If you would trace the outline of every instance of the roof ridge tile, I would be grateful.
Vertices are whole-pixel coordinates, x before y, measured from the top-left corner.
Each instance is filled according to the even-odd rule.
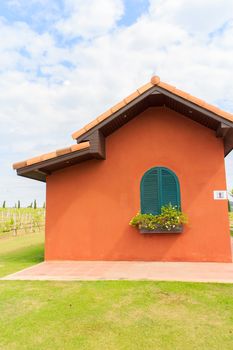
[[[196,97],[189,94],[182,90],[176,88],[175,86],[162,82],[158,76],[152,76],[151,81],[143,85],[131,94],[105,112],[101,114],[95,119],[79,130],[74,132],[72,135],[73,139],[76,139],[84,134],[103,121],[108,118],[119,110],[124,107],[154,86],[157,86],[172,93],[173,94],[191,102],[215,114],[220,116],[229,121],[233,122],[233,114],[224,111],[219,108],[212,105]],[[24,161],[18,162],[13,164],[13,168],[17,169],[49,159],[61,156],[62,155],[81,150],[90,147],[89,141],[85,141],[65,148],[59,149],[53,152],[47,153]]]
[[[98,117],[81,129],[76,131],[72,135],[73,139],[76,139],[84,134],[119,110],[124,107],[131,102],[154,86],[157,86],[170,92],[177,96],[178,96],[191,102],[224,118],[230,121],[233,121],[233,114],[224,111],[219,108],[212,105],[184,91],[179,89],[174,86],[161,81],[158,76],[152,76],[151,81],[143,85],[131,94],[118,103],[113,106],[105,112],[99,115]]]

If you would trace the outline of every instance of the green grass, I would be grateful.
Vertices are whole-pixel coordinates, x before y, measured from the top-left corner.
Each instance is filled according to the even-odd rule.
[[[58,282],[32,281],[0,281],[0,350],[113,350],[208,350],[233,350],[233,285],[219,284],[164,282],[138,281]],[[0,240],[0,267],[1,275],[7,274],[41,261],[43,257],[43,234],[33,234]]]
[[[216,349],[233,350],[233,285],[227,285],[138,281],[140,282],[125,281],[103,282],[31,282],[1,281],[0,286],[0,349],[9,350],[19,349],[24,350],[44,349],[69,350],[77,349],[82,350],[131,350],[154,349],[173,350]]]
[[[3,239],[0,239],[0,277],[4,276],[30,266],[37,263],[43,261],[44,241],[44,233],[32,233],[34,234],[29,234],[15,237],[11,237]]]

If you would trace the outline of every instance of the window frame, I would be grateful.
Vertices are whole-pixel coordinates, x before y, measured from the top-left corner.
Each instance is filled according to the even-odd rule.
[[[148,214],[150,213],[146,213],[143,209],[144,187],[143,185],[146,177],[149,174],[153,171],[156,170],[158,171],[158,193],[159,211],[156,215],[161,213],[161,208],[164,204],[163,203],[163,195],[162,176],[162,170],[164,170],[170,173],[173,177],[175,181],[176,186],[178,209],[182,210],[181,209],[181,202],[180,185],[179,180],[176,174],[170,169],[166,167],[161,166],[157,166],[149,169],[144,173],[141,179],[140,184],[140,207],[141,213],[145,213]]]

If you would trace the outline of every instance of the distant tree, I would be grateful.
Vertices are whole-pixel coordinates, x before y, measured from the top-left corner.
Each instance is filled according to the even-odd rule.
[[[45,209],[45,201],[43,204],[43,208]]]
[[[2,208],[6,208],[6,201],[4,199],[2,206]]]
[[[17,208],[17,206],[15,202],[14,208]]]
[[[37,202],[38,201],[34,200],[34,207],[33,205],[34,209],[37,209]]]
[[[19,210],[20,208],[20,200],[18,200],[17,207]]]
[[[228,211],[231,212],[231,204],[229,198],[228,201]],[[233,197],[233,189],[232,189],[228,192],[231,197]]]

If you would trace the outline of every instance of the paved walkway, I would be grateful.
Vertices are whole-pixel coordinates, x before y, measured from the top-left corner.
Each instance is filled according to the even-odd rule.
[[[88,280],[149,280],[172,281],[214,282],[233,283],[233,263],[203,263],[181,262],[130,262],[124,261],[120,262],[114,261],[55,261],[51,262],[44,262],[29,268],[23,270],[1,279],[4,280],[57,280],[61,281]]]

